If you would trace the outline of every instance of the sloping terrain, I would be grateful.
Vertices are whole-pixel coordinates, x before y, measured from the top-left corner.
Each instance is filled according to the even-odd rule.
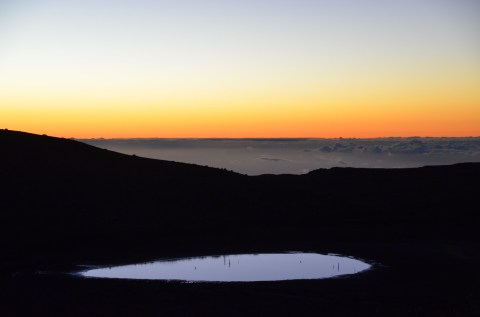
[[[2,315],[16,315],[18,305],[33,314],[37,308],[47,315],[60,314],[72,306],[77,315],[86,316],[98,310],[104,315],[147,313],[157,314],[161,308],[168,315],[260,315],[264,313],[312,315],[312,311],[343,315],[474,315],[479,312],[479,266],[478,201],[480,190],[480,164],[472,163],[410,169],[366,169],[336,168],[314,171],[304,175],[266,175],[249,177],[224,170],[187,164],[140,158],[96,148],[76,141],[4,130],[0,130],[0,244],[2,248],[1,275],[5,280]],[[159,283],[93,281],[27,273],[42,270],[60,271],[78,264],[122,263],[169,256],[295,250],[344,253],[378,263],[370,273],[338,281],[320,281],[242,285],[208,285],[184,286]],[[184,297],[197,304],[180,308]],[[118,310],[112,308],[114,298],[122,303]],[[253,309],[259,305],[265,305],[263,310]],[[94,300],[103,296],[106,302]]]

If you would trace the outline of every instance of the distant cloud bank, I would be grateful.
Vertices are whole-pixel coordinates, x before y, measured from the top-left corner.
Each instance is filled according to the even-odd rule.
[[[416,138],[412,139],[370,139],[366,140],[358,139],[346,141],[330,141],[331,144],[323,145],[319,150],[323,152],[350,152],[373,153],[377,154],[381,153],[388,154],[423,154],[446,153],[454,153],[467,155],[478,154],[480,150],[480,138],[442,139],[444,138]],[[329,141],[323,141],[326,143]]]
[[[192,163],[230,169],[240,173],[251,175],[266,174],[302,174],[315,169],[341,166],[346,167],[391,168],[416,167],[427,165],[436,165],[451,164],[463,162],[480,162],[480,138],[392,138],[370,139],[85,139],[80,141],[99,147],[123,153],[153,158]]]

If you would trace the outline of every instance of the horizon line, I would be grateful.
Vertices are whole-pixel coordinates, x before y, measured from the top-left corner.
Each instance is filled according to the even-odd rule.
[[[30,132],[19,130],[15,130],[4,128],[3,131],[19,132],[61,138],[76,140],[151,140],[155,139],[172,140],[321,140],[356,140],[360,139],[364,140],[385,139],[410,139],[414,138],[435,139],[450,139],[473,138],[480,138],[480,135],[450,136],[413,135],[405,136],[394,136],[360,137],[343,136],[331,137],[306,136],[298,137],[238,137],[162,137],[160,136],[144,137],[71,137],[52,135],[41,133]]]
[[[363,139],[361,140],[378,139],[412,139],[416,138],[431,139],[455,139],[476,138],[480,138],[480,136],[419,136],[413,135],[411,136],[394,136],[372,137],[111,137],[113,138],[103,137],[77,138],[73,137],[68,139],[81,140],[153,140],[157,139],[162,140],[356,140]]]

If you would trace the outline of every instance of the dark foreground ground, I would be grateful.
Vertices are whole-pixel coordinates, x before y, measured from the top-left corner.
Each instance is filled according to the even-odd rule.
[[[480,164],[466,164],[398,170],[340,169],[318,170],[302,176],[272,176],[248,177],[227,171],[171,162],[142,159],[97,149],[74,141],[0,130],[0,246],[2,250],[0,270],[0,316],[143,316],[445,316],[480,316],[480,263],[478,202],[480,191]],[[129,263],[166,257],[233,253],[276,252],[280,251],[313,251],[344,254],[364,259],[374,264],[373,269],[364,273],[336,279],[279,282],[190,284],[173,282],[88,279],[69,274],[86,265]]]

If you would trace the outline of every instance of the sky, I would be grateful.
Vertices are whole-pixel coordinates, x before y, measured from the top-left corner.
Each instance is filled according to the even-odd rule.
[[[174,1],[134,0],[0,0],[0,127],[37,133],[76,138],[105,137],[223,138],[316,137],[326,138],[343,137],[432,136],[480,136],[480,1],[474,0],[241,0],[178,0]]]

